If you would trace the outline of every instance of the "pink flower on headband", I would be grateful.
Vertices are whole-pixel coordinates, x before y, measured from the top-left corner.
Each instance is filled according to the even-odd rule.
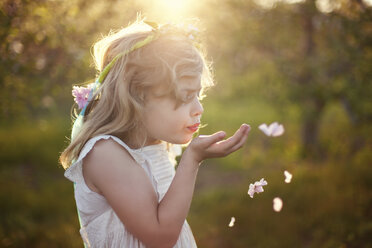
[[[92,89],[94,85],[95,84],[90,84],[86,87],[83,87],[73,86],[72,95],[74,96],[74,100],[78,105],[79,109],[83,109],[87,103],[90,92]]]

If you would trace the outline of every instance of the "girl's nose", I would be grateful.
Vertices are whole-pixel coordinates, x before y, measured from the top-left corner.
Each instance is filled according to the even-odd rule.
[[[196,103],[194,105],[192,112],[192,116],[195,116],[202,115],[202,114],[204,111],[203,107],[199,100],[199,99],[196,98]]]

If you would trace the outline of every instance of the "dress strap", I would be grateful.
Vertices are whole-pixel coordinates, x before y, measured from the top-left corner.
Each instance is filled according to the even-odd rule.
[[[65,170],[64,176],[70,180],[71,181],[77,183],[81,182],[83,180],[82,165],[82,161],[87,155],[94,146],[96,142],[102,139],[106,140],[110,138],[112,139],[125,148],[133,158],[136,162],[140,164],[144,162],[145,160],[139,151],[134,150],[127,146],[123,141],[116,137],[111,135],[101,135],[94,137],[87,141],[80,153],[78,159],[77,159],[72,163],[70,167]]]

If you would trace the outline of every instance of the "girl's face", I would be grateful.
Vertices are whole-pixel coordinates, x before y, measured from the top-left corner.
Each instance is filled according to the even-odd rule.
[[[192,139],[193,133],[197,131],[201,116],[203,112],[203,108],[199,100],[199,95],[201,88],[201,84],[200,77],[185,77],[178,81],[178,88],[182,97],[182,103],[176,109],[176,99],[171,96],[156,97],[151,94],[147,98],[145,107],[144,124],[148,139],[146,146],[147,145],[154,144],[160,141],[160,140],[175,144],[183,144],[187,143]]]

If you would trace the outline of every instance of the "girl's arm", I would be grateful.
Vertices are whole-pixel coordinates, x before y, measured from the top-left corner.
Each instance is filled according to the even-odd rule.
[[[83,172],[86,183],[94,190],[103,195],[124,224],[127,230],[149,247],[173,247],[177,241],[180,232],[188,213],[191,202],[198,169],[202,160],[213,157],[223,157],[242,147],[246,139],[250,128],[244,124],[234,135],[227,140],[223,140],[225,133],[221,132],[208,136],[200,136],[194,139],[185,151],[178,166],[176,174],[167,192],[161,202],[157,203],[157,196],[146,173],[120,145],[113,141],[98,142],[92,150],[84,160]]]

